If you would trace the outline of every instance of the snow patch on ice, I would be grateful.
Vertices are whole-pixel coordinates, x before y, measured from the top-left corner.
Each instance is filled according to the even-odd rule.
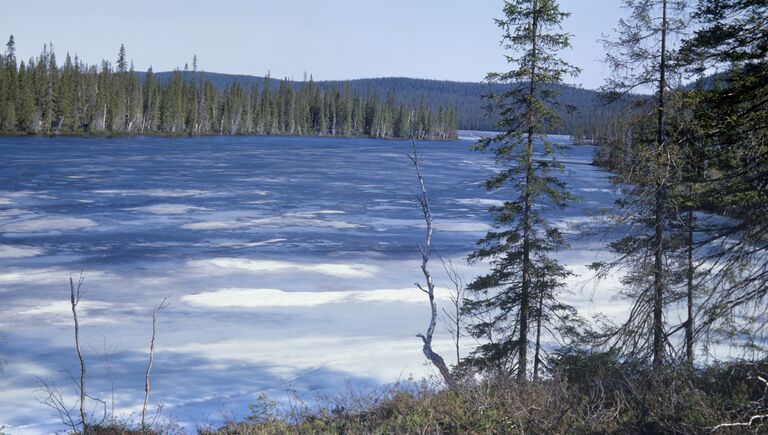
[[[7,232],[22,233],[48,232],[53,231],[68,231],[81,229],[98,226],[93,220],[85,218],[59,217],[55,217],[51,216],[11,223],[2,226],[2,231]]]
[[[371,277],[378,271],[377,267],[361,264],[312,263],[308,264],[269,260],[254,260],[239,258],[231,258],[224,257],[219,258],[200,260],[192,260],[187,262],[188,268],[204,274],[226,274],[234,272],[261,273],[302,272],[317,273],[325,275],[343,278],[358,278]]]
[[[250,248],[264,246],[275,244],[288,240],[284,238],[275,238],[266,240],[251,242],[243,242],[227,240],[212,240],[208,242],[197,245],[202,246],[220,248],[234,248],[232,249]]]
[[[492,206],[496,206],[498,207],[503,206],[504,202],[503,200],[490,199],[484,198],[467,198],[465,199],[457,199],[456,202],[463,205],[475,205]]]
[[[143,190],[139,189],[102,189],[100,190],[94,190],[92,193],[109,195],[128,196],[138,196],[161,197],[185,197],[198,196],[204,194],[204,191],[183,189],[147,189]]]
[[[39,248],[32,247],[26,246],[22,246],[0,245],[0,258],[21,258],[32,257],[42,255],[45,251]]]
[[[55,301],[41,304],[17,311],[15,316],[27,318],[30,317],[43,317],[45,322],[52,324],[67,324],[71,323],[72,309],[70,302],[66,301]],[[119,321],[112,315],[102,316],[93,314],[93,312],[101,310],[113,310],[116,305],[112,303],[89,300],[83,300],[77,304],[80,324],[113,324]]]
[[[491,229],[490,225],[480,222],[462,221],[442,220],[442,221],[435,219],[434,224],[435,230],[439,231],[454,232],[485,232]]]
[[[11,209],[0,210],[0,218],[4,218],[21,216],[26,214],[30,214],[33,213],[27,210],[13,208]],[[1,201],[0,205],[2,205]]]
[[[58,284],[68,286],[68,280],[70,276],[76,276],[80,271],[69,271],[64,269],[51,267],[52,268],[7,268],[0,272],[0,285],[9,285],[32,284],[38,285],[47,284]],[[104,272],[87,272],[86,279],[90,282],[103,279],[112,276],[105,273]]]
[[[319,215],[332,215],[345,214],[345,211],[333,210],[319,210],[315,211],[309,211],[291,212],[283,214],[283,216],[302,218],[311,218],[309,219],[315,218]]]
[[[616,189],[606,188],[579,188],[576,190],[583,192],[587,192],[591,193],[595,192],[600,193],[614,193]]]
[[[208,208],[182,204],[156,204],[154,205],[138,207],[126,209],[128,210],[137,211],[160,215],[171,215],[184,214],[193,211],[208,211]]]
[[[322,210],[318,211],[310,211],[290,212],[278,216],[263,218],[243,218],[235,220],[217,221],[205,221],[182,224],[180,228],[192,230],[233,230],[267,226],[272,227],[307,227],[341,229],[351,229],[358,228],[359,225],[344,221],[325,219],[321,218],[322,215],[333,215],[344,214],[340,211],[330,210]]]
[[[380,382],[390,382],[401,377],[405,374],[413,374],[419,377],[434,374],[425,364],[420,345],[411,337],[405,337],[399,340],[381,339],[375,336],[353,336],[347,335],[339,337],[312,335],[302,337],[282,337],[278,340],[270,339],[235,339],[204,343],[192,343],[164,347],[164,351],[196,356],[229,364],[233,361],[241,361],[258,366],[264,366],[282,378],[289,380],[305,375],[308,371],[322,367],[343,372],[353,376],[371,377]],[[432,345],[439,349],[450,349],[452,345],[449,339],[436,339]]]

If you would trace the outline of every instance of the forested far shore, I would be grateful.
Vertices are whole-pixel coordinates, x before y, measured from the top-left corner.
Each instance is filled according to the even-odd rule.
[[[124,46],[120,47],[115,64],[105,60],[97,67],[67,54],[63,63],[59,64],[52,46],[46,45],[36,59],[17,62],[14,37],[10,35],[4,54],[0,55],[0,133],[8,135],[64,135],[157,134],[182,135],[226,134],[275,135],[305,135],[384,138],[451,139],[457,137],[457,112],[454,106],[429,107],[425,102],[398,102],[393,91],[384,96],[373,93],[364,94],[353,90],[347,83],[334,87],[320,87],[311,79],[296,86],[287,79],[280,80],[275,90],[267,76],[264,85],[232,83],[222,89],[207,79],[205,73],[198,70],[197,59],[193,59],[192,69],[175,70],[169,80],[158,80],[151,68],[140,76],[128,61]]]
[[[377,78],[351,79],[346,81],[328,80],[314,81],[322,89],[334,89],[349,85],[352,92],[365,97],[375,95],[382,99],[394,92],[396,103],[412,104],[416,102],[424,102],[430,110],[438,110],[441,106],[455,108],[459,130],[494,131],[500,130],[498,113],[488,112],[488,95],[505,93],[509,88],[509,84],[482,82],[465,82],[399,77],[381,77]],[[620,134],[620,116],[638,96],[631,95],[619,102],[609,103],[604,100],[600,91],[582,88],[564,83],[549,88],[557,93],[564,106],[556,110],[561,122],[547,126],[548,133],[572,135],[577,138],[592,139],[610,137]],[[248,87],[254,85],[263,88],[267,85],[275,92],[281,83],[261,76],[228,74],[206,71],[205,77],[219,89],[225,89],[235,83]],[[176,72],[155,72],[155,77],[162,83],[170,81]],[[288,80],[298,90],[306,80]],[[192,78],[193,72],[181,70],[182,78]],[[524,88],[528,83],[523,79],[514,86]],[[143,79],[144,72],[137,72]]]

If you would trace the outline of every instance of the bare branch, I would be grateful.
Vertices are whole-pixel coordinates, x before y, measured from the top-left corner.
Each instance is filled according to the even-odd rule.
[[[413,155],[408,156],[413,164],[418,178],[420,193],[417,199],[422,211],[426,225],[425,245],[417,244],[419,250],[422,258],[421,270],[426,281],[426,289],[420,284],[416,282],[416,287],[427,295],[430,303],[431,315],[426,334],[417,333],[417,337],[421,338],[423,342],[423,352],[427,359],[435,365],[440,372],[445,382],[452,388],[455,386],[455,381],[443,358],[432,350],[432,339],[436,325],[438,312],[434,295],[435,288],[433,280],[428,268],[428,263],[430,258],[432,247],[433,224],[431,210],[423,176],[422,175],[415,141],[412,136]]]
[[[83,354],[81,350],[79,334],[79,324],[77,311],[77,307],[81,299],[82,293],[81,289],[84,279],[84,275],[82,271],[75,285],[74,278],[70,277],[70,293],[71,309],[73,316],[74,328],[75,346],[79,361],[80,367],[79,392],[80,393],[79,404],[79,410],[82,428],[84,433],[88,433],[88,422],[85,409],[86,390],[85,385],[86,369]]]
[[[142,431],[146,431],[147,428],[146,423],[146,412],[150,396],[150,375],[154,360],[154,351],[156,335],[156,329],[158,312],[168,306],[167,301],[167,297],[165,297],[160,304],[154,307],[152,315],[152,333],[150,342],[149,357],[148,363],[145,376],[145,396],[142,408],[141,419],[141,427]]]

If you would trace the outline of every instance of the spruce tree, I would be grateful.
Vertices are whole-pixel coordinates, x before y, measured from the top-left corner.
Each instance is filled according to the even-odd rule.
[[[0,90],[4,94],[0,98],[0,131],[4,130],[13,131],[17,121],[17,109],[16,105],[18,81],[17,74],[17,63],[15,51],[15,40],[13,35],[11,35],[6,45],[5,57],[3,56],[2,69],[0,76],[2,76],[2,83],[0,83]]]
[[[160,109],[159,98],[159,92],[158,88],[152,67],[150,66],[145,74],[143,86],[143,109],[142,132],[146,131],[154,131],[158,125]]]
[[[19,86],[16,105],[18,113],[16,130],[21,133],[28,134],[33,132],[33,127],[35,112],[35,106],[33,82],[32,74],[25,68],[24,62],[21,62],[19,70]]]
[[[679,182],[679,173],[676,169],[676,153],[669,139],[668,94],[675,84],[671,79],[678,72],[671,60],[674,51],[670,43],[672,36],[682,34],[686,28],[687,2],[682,0],[625,0],[625,7],[630,17],[621,19],[613,40],[604,40],[606,51],[606,62],[613,72],[604,89],[612,99],[633,92],[653,90],[653,97],[641,101],[645,105],[631,132],[633,147],[628,164],[620,174],[620,183],[632,186],[627,195],[617,203],[624,212],[620,219],[632,227],[632,232],[627,236],[610,244],[610,248],[617,256],[617,260],[592,265],[601,276],[614,269],[625,269],[627,272],[623,281],[627,288],[622,294],[633,301],[629,316],[620,326],[609,328],[602,337],[604,343],[632,357],[644,360],[650,358],[655,368],[659,369],[664,362],[668,341],[665,313],[672,296],[668,262],[672,249],[670,242],[672,227],[677,218],[676,213],[669,200],[669,190]]]
[[[127,65],[128,67],[127,61],[126,50],[124,44],[121,44],[118,52],[117,65],[117,72],[122,73],[127,72]]]
[[[554,333],[564,330],[562,320],[575,316],[575,310],[557,300],[569,272],[551,256],[552,252],[567,246],[564,237],[544,216],[547,210],[563,208],[572,198],[562,181],[551,173],[561,167],[555,158],[561,147],[546,138],[546,127],[558,124],[558,117],[555,110],[559,105],[554,85],[561,84],[566,75],[577,74],[578,70],[558,57],[558,53],[569,46],[569,35],[560,32],[561,24],[568,14],[560,11],[556,0],[516,0],[505,2],[503,19],[495,20],[503,32],[502,44],[510,53],[505,58],[515,67],[508,72],[488,74],[488,82],[508,84],[505,93],[489,95],[491,102],[502,116],[499,125],[503,132],[491,138],[481,140],[474,148],[492,152],[502,169],[485,182],[485,189],[496,190],[515,196],[492,210],[495,220],[494,229],[478,242],[481,247],[470,256],[471,261],[490,261],[492,271],[475,279],[467,286],[472,296],[467,298],[463,309],[472,318],[485,319],[470,325],[469,332],[476,338],[494,337],[474,350],[468,362],[496,369],[507,375],[515,371],[519,380],[526,380],[529,368],[530,332],[536,330],[534,365],[534,377],[539,376],[542,354],[540,335],[542,325]]]
[[[701,259],[711,276],[707,278],[711,288],[696,325],[695,334],[743,345],[752,351],[756,349],[765,352],[764,339],[752,340],[752,336],[764,334],[760,329],[768,320],[765,308],[765,299],[768,294],[768,24],[768,5],[765,1],[743,0],[708,0],[700,2],[694,15],[700,26],[680,49],[682,62],[695,74],[708,73],[716,66],[723,71],[708,79],[701,92],[691,122],[697,130],[695,137],[701,145],[701,157],[707,168],[696,176],[701,191],[697,194],[700,209],[714,218],[699,221],[697,230],[702,236],[699,244],[705,254]]]

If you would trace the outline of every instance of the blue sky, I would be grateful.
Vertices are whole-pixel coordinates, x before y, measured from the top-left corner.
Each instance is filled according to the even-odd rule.
[[[122,1],[88,0],[2,0],[3,19],[0,35],[4,40],[12,33],[17,39],[17,54],[22,60],[38,54],[45,42],[52,41],[60,60],[68,52],[77,54],[91,64],[106,58],[113,60],[121,43],[125,44],[128,56],[140,71],[152,65],[156,71],[183,67],[197,53],[200,67],[208,71],[260,75],[270,71],[273,76],[301,78],[305,71],[320,80],[391,76],[400,76],[480,82],[487,72],[504,70],[503,50],[499,47],[500,31],[492,21],[501,15],[503,0],[305,0],[259,1],[237,0],[142,0]],[[601,62],[603,51],[597,40],[601,34],[610,32],[621,14],[620,0],[561,0],[561,9],[572,13],[563,28],[573,34],[573,49],[564,53],[564,58],[583,69],[582,76],[568,81],[591,89],[599,86],[608,72]]]

